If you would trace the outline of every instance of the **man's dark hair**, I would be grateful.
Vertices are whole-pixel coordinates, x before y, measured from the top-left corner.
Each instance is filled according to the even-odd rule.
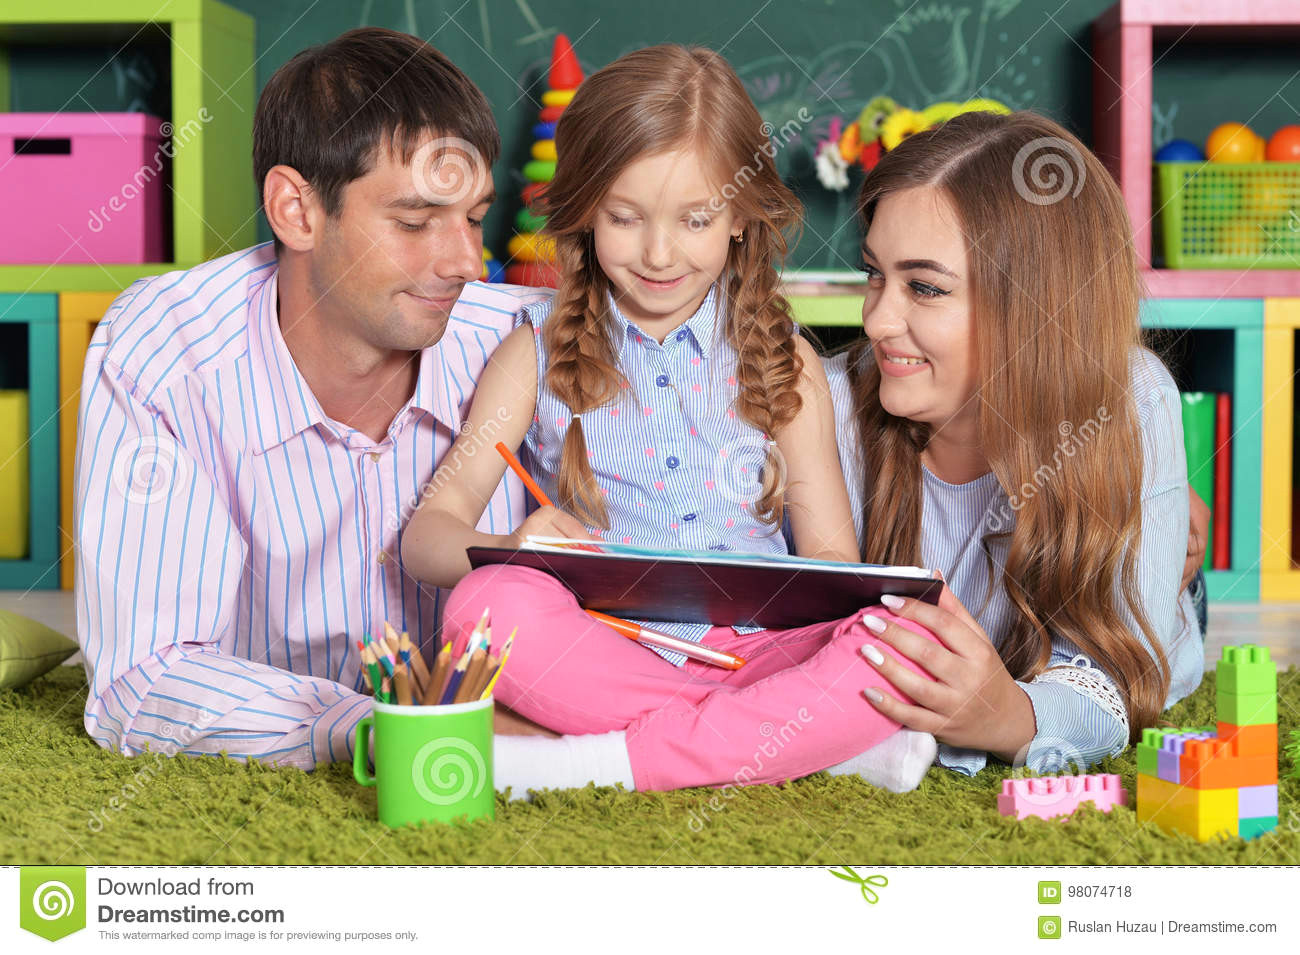
[[[404,163],[411,160],[423,137],[429,134],[463,139],[477,149],[488,170],[500,154],[500,138],[487,98],[445,55],[413,35],[369,26],[348,31],[327,44],[304,50],[275,72],[260,95],[254,120],[253,139],[254,174],[260,200],[266,175],[272,167],[283,164],[294,168],[307,180],[318,195],[328,216],[340,213],[343,187],[373,169],[378,149],[390,143]]]

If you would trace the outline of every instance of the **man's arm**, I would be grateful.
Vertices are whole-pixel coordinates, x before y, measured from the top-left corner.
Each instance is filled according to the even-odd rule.
[[[83,379],[78,440],[75,520],[77,628],[90,686],[85,715],[86,731],[103,746],[133,756],[146,750],[254,757],[303,768],[351,757],[354,726],[369,709],[369,699],[334,681],[295,674],[221,652],[225,638],[233,632],[247,547],[221,493],[199,460],[180,443],[162,411],[142,400],[129,378],[105,359],[106,322],[92,342]]]

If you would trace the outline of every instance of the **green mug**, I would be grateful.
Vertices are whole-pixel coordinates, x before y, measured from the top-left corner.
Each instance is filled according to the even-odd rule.
[[[373,702],[373,712],[357,724],[354,757],[354,778],[363,786],[377,786],[378,819],[392,828],[429,821],[448,822],[460,817],[494,819],[495,793],[493,782],[493,701],[491,697],[478,701],[438,706],[399,705]],[[367,767],[372,730],[374,735],[375,775],[370,775]]]

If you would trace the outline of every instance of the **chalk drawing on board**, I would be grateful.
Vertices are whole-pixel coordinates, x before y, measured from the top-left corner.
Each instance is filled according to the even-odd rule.
[[[1152,101],[1152,139],[1153,151],[1157,150],[1175,138],[1174,131],[1174,121],[1177,115],[1179,106],[1177,101],[1172,102],[1166,110],[1159,102]]]

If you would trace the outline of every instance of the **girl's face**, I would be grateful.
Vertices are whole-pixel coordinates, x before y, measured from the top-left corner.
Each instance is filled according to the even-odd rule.
[[[616,299],[625,316],[658,340],[690,318],[725,267],[730,242],[743,231],[743,224],[716,192],[695,149],[687,149],[641,158],[627,167],[612,184],[598,207],[593,229],[596,254],[600,267],[613,285]]]
[[[862,313],[864,329],[873,346],[873,355],[881,370],[880,402],[890,414],[935,426],[961,427],[976,421],[978,380],[973,346],[969,268],[965,244],[955,211],[943,191],[930,187],[916,187],[887,195],[878,204],[863,246],[863,267],[869,282]]]

